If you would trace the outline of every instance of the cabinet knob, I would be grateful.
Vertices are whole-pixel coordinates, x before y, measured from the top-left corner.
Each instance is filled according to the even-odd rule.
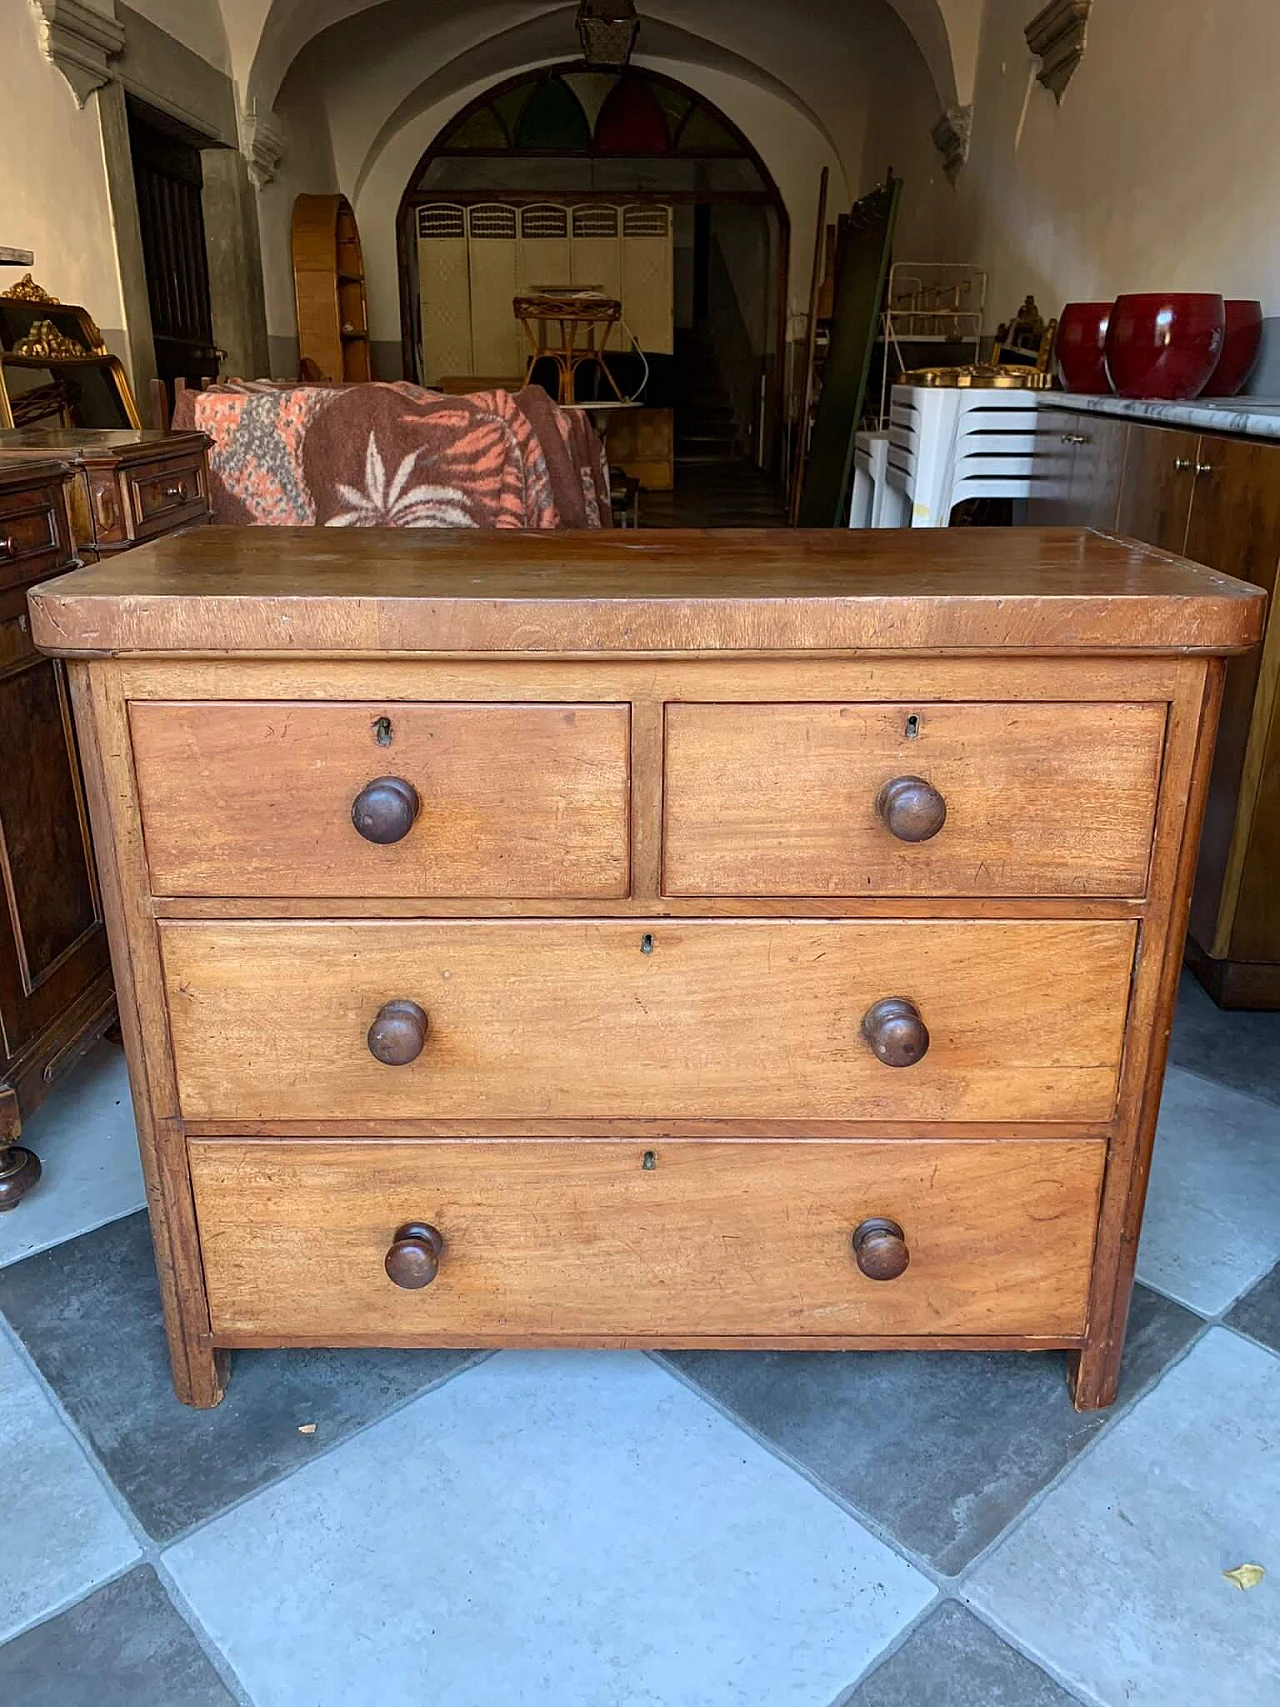
[[[893,1219],[875,1217],[863,1221],[853,1232],[852,1245],[858,1268],[868,1278],[875,1281],[891,1281],[901,1276],[909,1265],[910,1255],[903,1230]]]
[[[420,797],[412,784],[398,777],[380,777],[366,784],[353,801],[351,816],[354,827],[363,838],[375,844],[393,844],[407,836],[420,810]]]
[[[902,1068],[914,1065],[926,1054],[930,1042],[929,1033],[916,1006],[906,998],[888,998],[875,1003],[866,1013],[862,1022],[862,1036],[881,1062],[891,1067]]]
[[[1175,471],[1181,473],[1194,472],[1196,468],[1196,464],[1193,459],[1182,457],[1178,457],[1174,459],[1173,467]]]
[[[14,557],[17,553],[17,548],[15,540],[12,536],[4,536],[0,538],[0,553],[7,557]]]
[[[437,1276],[444,1241],[439,1231],[433,1226],[423,1223],[405,1223],[397,1229],[386,1255],[384,1264],[387,1275],[396,1286],[408,1290],[420,1289],[431,1284]]]
[[[368,1031],[367,1040],[370,1053],[379,1061],[388,1066],[407,1065],[419,1057],[424,1049],[429,1025],[427,1013],[416,1003],[406,999],[388,1001],[379,1011]]]
[[[902,842],[919,843],[932,838],[943,828],[947,814],[946,802],[942,794],[924,779],[914,776],[903,776],[887,782],[879,793],[876,805],[878,814],[890,833]]]

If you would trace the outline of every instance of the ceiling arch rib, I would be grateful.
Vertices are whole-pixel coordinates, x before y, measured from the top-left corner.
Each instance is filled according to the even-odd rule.
[[[565,25],[572,22],[573,6],[564,6],[497,35],[488,35],[434,70],[406,93],[360,150],[360,162],[350,161],[343,180],[354,185],[353,196],[358,197],[387,145],[423,114],[457,98],[520,71],[560,63],[565,59]],[[788,105],[818,132],[838,160],[843,155],[837,141],[819,114],[780,78],[717,44],[646,17],[644,51],[637,55],[636,63],[702,67],[752,85]]]

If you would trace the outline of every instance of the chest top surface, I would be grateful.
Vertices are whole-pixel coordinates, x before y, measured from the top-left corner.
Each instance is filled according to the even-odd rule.
[[[1073,529],[805,531],[736,530],[568,533],[210,528],[177,535],[41,585],[31,595],[34,640],[48,652],[70,656],[126,653],[312,655],[499,653],[536,655],[651,652],[1064,653],[1111,651],[1228,653],[1249,648],[1261,635],[1265,597],[1257,588],[1129,540]]]

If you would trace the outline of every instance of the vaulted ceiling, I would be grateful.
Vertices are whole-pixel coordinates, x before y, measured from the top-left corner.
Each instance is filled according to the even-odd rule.
[[[979,31],[985,0],[823,0],[663,0],[642,0],[641,14],[646,24],[668,25],[713,42],[759,66],[771,65],[780,38],[821,51],[833,31],[856,30],[862,16],[873,6],[891,6],[911,34],[931,74],[941,110],[971,99]],[[383,7],[386,0],[221,0],[234,76],[246,100],[269,107],[294,60],[310,41],[345,19]],[[418,21],[447,35],[456,20],[486,17],[494,30],[504,32],[559,11],[560,7],[528,0],[441,0],[436,4],[417,7]]]

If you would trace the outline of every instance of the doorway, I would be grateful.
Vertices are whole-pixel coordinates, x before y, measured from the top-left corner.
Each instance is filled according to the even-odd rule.
[[[172,402],[175,379],[198,387],[202,379],[217,377],[221,353],[214,344],[203,204],[203,176],[201,150],[174,121],[130,99],[128,105],[129,139],[158,376],[165,384]]]
[[[618,298],[621,326],[606,358],[622,396],[638,400],[640,412],[609,427],[610,457],[638,477],[645,492],[680,488],[682,470],[713,464],[766,479],[778,469],[784,407],[785,289],[789,228],[783,201],[758,152],[722,112],[693,90],[649,69],[603,74],[575,63],[540,69],[491,88],[456,116],[418,163],[401,200],[398,229],[405,376],[454,391],[502,376],[522,384],[527,348],[512,315],[513,297],[542,285]]]

